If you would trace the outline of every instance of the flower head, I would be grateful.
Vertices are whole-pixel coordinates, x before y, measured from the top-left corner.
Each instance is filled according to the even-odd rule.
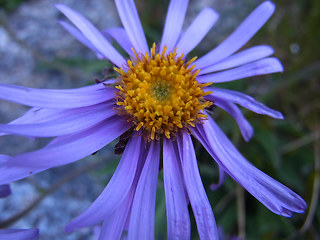
[[[117,105],[120,106],[117,110],[128,115],[128,121],[134,123],[136,132],[142,128],[149,140],[160,139],[164,136],[169,139],[181,129],[190,130],[190,127],[195,127],[195,123],[201,123],[203,119],[208,117],[203,112],[205,108],[213,104],[209,101],[204,100],[204,96],[210,94],[210,92],[206,92],[202,89],[211,84],[202,84],[197,81],[196,77],[200,70],[194,70],[194,65],[190,67],[195,58],[187,62],[183,61],[183,55],[177,57],[176,50],[166,55],[166,48],[165,46],[161,54],[155,54],[155,43],[151,50],[151,57],[147,52],[145,56],[139,57],[135,52],[135,64],[128,60],[128,69],[126,72],[122,69],[116,69],[121,75],[116,87],[119,91],[117,94]]]
[[[149,50],[133,0],[116,0],[116,5],[124,28],[111,28],[101,32],[77,12],[61,4],[55,5],[77,28],[61,20],[62,26],[83,43],[95,52],[100,59],[107,59],[115,64],[118,77],[92,86],[69,90],[40,90],[0,84],[0,98],[33,107],[26,114],[8,124],[0,124],[0,130],[7,134],[14,134],[37,137],[56,137],[47,146],[39,150],[10,157],[0,169],[0,184],[11,182],[50,168],[76,161],[97,151],[118,137],[125,134],[127,143],[117,169],[105,189],[89,208],[72,221],[66,228],[68,232],[103,222],[100,239],[120,239],[128,221],[128,239],[153,239],[156,190],[160,161],[163,161],[163,169],[166,204],[168,239],[190,239],[190,222],[188,208],[190,202],[201,239],[219,239],[213,213],[200,177],[191,135],[198,139],[219,165],[222,181],[226,173],[238,182],[270,210],[280,215],[290,217],[294,212],[301,213],[307,206],[301,197],[254,167],[237,150],[214,121],[207,110],[213,104],[228,112],[237,122],[246,142],[253,136],[253,129],[241,112],[237,104],[259,114],[263,114],[282,120],[282,114],[265,106],[251,97],[239,92],[209,86],[213,83],[232,81],[246,77],[283,71],[282,64],[275,58],[269,56],[274,53],[270,46],[258,46],[237,52],[260,29],[273,13],[275,7],[269,0],[263,3],[224,41],[214,49],[198,59],[187,60],[188,53],[197,46],[218,19],[218,14],[208,7],[202,10],[185,32],[181,32],[188,1],[171,0],[168,11],[161,42],[152,46]],[[127,59],[117,52],[110,42],[110,38],[115,39],[128,54]]]

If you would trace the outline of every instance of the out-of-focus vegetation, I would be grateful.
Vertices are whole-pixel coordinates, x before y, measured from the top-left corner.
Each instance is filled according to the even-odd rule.
[[[271,45],[275,50],[275,56],[279,58],[283,64],[285,69],[284,73],[239,80],[235,82],[218,85],[228,88],[248,93],[272,108],[279,110],[285,115],[285,120],[276,120],[244,110],[246,116],[253,125],[255,130],[255,135],[249,143],[244,142],[234,120],[221,110],[214,110],[214,118],[238,147],[245,157],[257,167],[301,195],[305,199],[309,206],[305,214],[298,214],[290,219],[273,214],[229,177],[222,187],[212,193],[209,188],[210,184],[218,181],[218,168],[210,156],[205,152],[200,144],[195,144],[197,152],[202,179],[215,214],[217,224],[221,226],[227,237],[240,235],[250,239],[320,239],[319,227],[320,223],[320,210],[315,204],[320,191],[316,184],[320,177],[320,145],[319,141],[320,131],[320,33],[319,29],[320,19],[320,0],[298,0],[287,1],[274,0],[277,7],[275,14],[271,19],[245,47],[264,44]],[[135,1],[150,45],[154,42],[160,42],[168,1],[147,0]],[[160,173],[157,196],[156,227],[155,233],[159,239],[166,239],[166,222],[163,180]],[[63,65],[67,68],[76,68],[86,71],[102,72],[103,64],[79,59],[65,60],[55,59],[51,64]],[[10,12],[24,0],[0,0],[0,7]],[[192,219],[192,239],[198,239],[195,223]],[[244,0],[244,4],[250,4],[252,11],[259,2]],[[203,41],[212,41],[212,48],[219,42],[206,37]],[[50,62],[40,65],[45,68],[50,68]],[[198,52],[192,51],[196,55],[202,56],[203,49]],[[223,1],[213,1],[212,6],[216,3],[223,5]],[[113,166],[102,171],[109,173]],[[239,21],[234,27],[241,23]]]
[[[27,1],[25,0],[0,0],[0,8],[2,8],[7,11],[11,11],[18,7],[22,2]]]

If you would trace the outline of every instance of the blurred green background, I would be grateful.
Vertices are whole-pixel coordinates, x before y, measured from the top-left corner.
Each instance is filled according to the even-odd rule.
[[[229,177],[222,187],[213,192],[209,190],[209,185],[218,181],[218,167],[200,144],[196,144],[197,156],[203,182],[214,211],[217,223],[224,232],[226,239],[236,236],[244,237],[248,239],[320,239],[320,212],[318,201],[320,186],[320,145],[319,141],[320,131],[320,29],[320,0],[314,0],[276,0],[277,11],[268,22],[244,48],[256,45],[266,44],[272,46],[275,50],[275,56],[281,60],[285,69],[284,73],[250,78],[220,85],[226,88],[238,90],[253,96],[270,107],[280,111],[284,114],[286,120],[276,120],[245,111],[245,115],[254,126],[255,134],[252,140],[248,143],[244,142],[233,119],[221,110],[215,108],[214,117],[218,123],[225,131],[245,157],[257,167],[301,195],[305,199],[309,206],[305,213],[288,219],[274,214],[267,209]],[[187,15],[187,21],[191,21],[202,5],[212,7],[220,13],[220,19],[208,35],[191,54],[199,56],[214,47],[231,33],[240,23],[261,1],[202,1],[198,2],[194,0],[190,4]],[[140,17],[150,45],[160,40],[167,8],[169,1],[145,0],[136,1]],[[88,72],[99,77],[106,63],[95,60],[69,57],[63,58],[52,58],[49,62],[38,59],[38,64],[43,71],[76,71],[88,76]],[[156,217],[156,234],[159,239],[166,239],[166,222],[163,181],[160,173],[158,185]],[[14,0],[0,0],[0,6],[5,14],[9,15],[14,13],[21,3],[28,1]],[[195,223],[192,219],[192,239],[198,239]],[[111,164],[104,169],[109,175],[116,166]],[[89,84],[92,79],[87,79]],[[104,174],[103,170],[98,174]]]

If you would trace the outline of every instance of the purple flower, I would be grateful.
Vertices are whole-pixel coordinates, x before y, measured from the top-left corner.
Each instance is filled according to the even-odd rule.
[[[0,229],[0,239],[7,240],[37,240],[39,237],[39,230],[37,229]]]
[[[116,0],[116,5],[124,28],[113,28],[100,31],[81,15],[68,7],[60,4],[56,6],[76,27],[61,20],[61,25],[80,41],[95,52],[100,59],[107,59],[115,65],[115,69],[119,74],[118,78],[87,87],[68,90],[43,90],[0,84],[0,98],[32,107],[26,114],[8,124],[1,124],[0,129],[3,133],[35,137],[55,137],[47,146],[39,150],[10,157],[0,169],[0,184],[5,184],[51,168],[76,161],[97,151],[120,136],[119,148],[126,146],[118,166],[107,186],[90,207],[71,222],[66,228],[66,232],[103,222],[99,239],[120,239],[124,230],[128,230],[128,239],[153,239],[156,190],[161,150],[163,154],[163,168],[167,218],[168,239],[190,239],[190,221],[188,207],[190,201],[196,222],[200,239],[218,239],[218,234],[213,213],[200,177],[191,134],[198,139],[219,165],[221,174],[220,179],[222,183],[227,173],[274,213],[288,217],[295,213],[302,213],[307,205],[300,196],[254,167],[242,156],[209,115],[207,109],[213,104],[228,112],[236,121],[245,140],[249,141],[253,134],[253,128],[243,115],[237,105],[241,106],[259,114],[267,115],[279,119],[283,118],[282,113],[271,109],[249,96],[239,92],[209,86],[213,83],[232,81],[247,77],[284,71],[278,59],[269,56],[273,54],[273,49],[268,46],[257,46],[238,52],[265,23],[275,10],[273,3],[267,1],[258,6],[232,34],[217,47],[198,59],[187,60],[187,54],[196,47],[218,19],[218,15],[213,9],[207,8],[203,9],[188,28],[182,33],[182,27],[188,3],[186,0],[174,0],[170,2],[161,42],[149,48],[133,0]],[[127,59],[117,52],[111,43],[114,39],[128,54]]]

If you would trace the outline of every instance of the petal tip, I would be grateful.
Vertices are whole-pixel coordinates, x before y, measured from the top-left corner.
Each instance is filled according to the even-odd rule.
[[[244,138],[245,142],[249,142],[252,138],[253,134],[251,135],[243,135],[243,140]]]
[[[63,4],[58,3],[53,5],[55,6],[55,7],[61,11],[61,8],[67,7]]]
[[[246,142],[249,142],[252,138],[254,134],[254,130],[252,126],[249,124],[246,131],[244,132],[242,132],[243,137]]]
[[[266,9],[265,10],[271,11],[269,12],[272,13],[275,11],[275,4],[273,2],[269,1],[266,1],[260,5],[262,6]]]
[[[277,112],[277,115],[275,117],[276,119],[283,120],[284,119],[284,115],[280,112]]]
[[[283,72],[284,70],[284,68],[282,64],[279,59],[276,59],[277,61],[278,66],[279,70],[279,72]]]
[[[211,13],[213,17],[214,15],[214,18],[218,19],[220,15],[219,14],[219,13],[212,8],[208,7],[206,7],[201,11],[205,11],[210,12],[210,15]]]

